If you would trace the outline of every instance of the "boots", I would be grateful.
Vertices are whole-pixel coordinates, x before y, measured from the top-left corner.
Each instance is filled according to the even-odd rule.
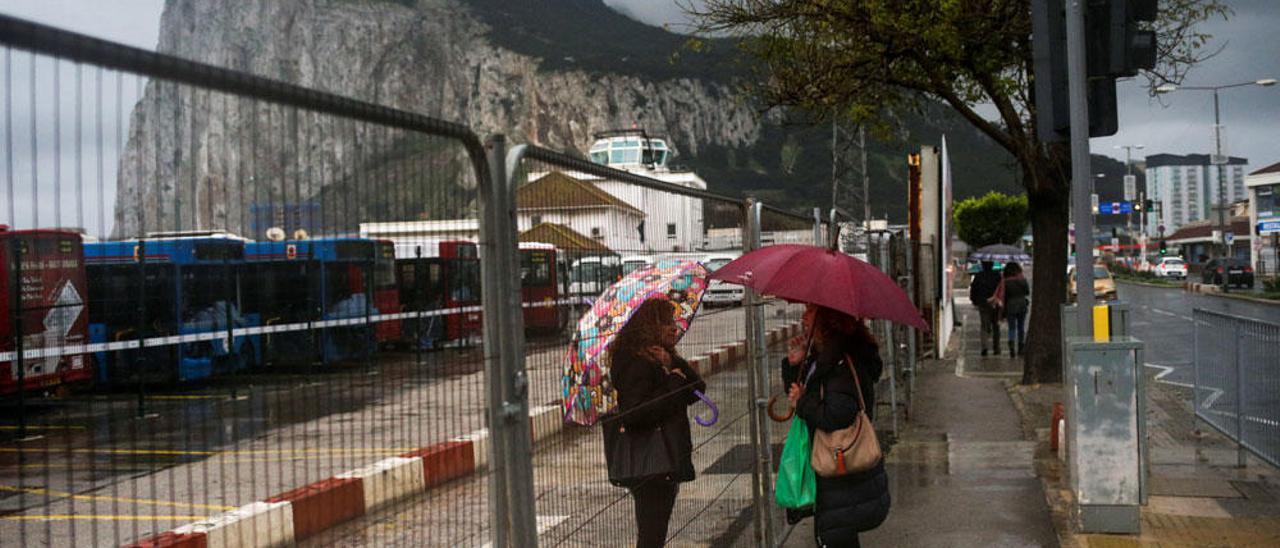
[[[1015,341],[1009,341],[1008,344],[1009,349],[1010,357],[1015,358],[1017,357],[1018,353],[1015,349]]]
[[[1017,353],[1021,355],[1024,355],[1024,350],[1025,340],[1020,338],[1017,344]]]

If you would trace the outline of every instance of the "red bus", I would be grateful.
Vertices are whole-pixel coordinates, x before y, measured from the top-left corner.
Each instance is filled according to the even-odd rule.
[[[396,273],[395,243],[389,240],[375,240],[375,248],[373,274],[373,290],[374,306],[380,315],[393,314],[402,311]],[[375,331],[376,341],[384,347],[401,341],[402,323],[399,319],[376,322]]]
[[[22,351],[88,343],[87,287],[82,238],[77,232],[58,230],[30,230],[10,231],[7,226],[0,226],[0,352],[17,352],[16,320],[20,321]],[[0,396],[18,393],[19,383],[27,391],[42,391],[60,384],[91,380],[94,373],[88,355],[77,354],[24,359],[19,370],[16,360],[0,362]]]
[[[552,244],[524,242],[519,244],[520,254],[521,292],[524,324],[525,330],[543,332],[555,332],[562,328],[568,316],[563,303],[558,302],[562,294],[560,290],[563,269],[559,263],[557,250]]]
[[[472,241],[443,241],[436,244],[413,245],[401,243],[396,261],[396,274],[402,310],[406,312],[436,312],[426,318],[405,320],[402,325],[403,338],[422,348],[433,348],[445,341],[461,341],[478,335],[482,332],[481,303],[481,279],[478,246]]]

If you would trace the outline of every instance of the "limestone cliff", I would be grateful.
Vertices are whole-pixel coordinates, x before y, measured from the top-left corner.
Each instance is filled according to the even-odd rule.
[[[339,0],[169,0],[162,16],[159,48],[161,52],[466,124],[481,136],[496,133],[562,150],[585,151],[595,131],[637,124],[671,136],[680,152],[694,156],[703,145],[737,148],[753,144],[762,132],[756,112],[733,97],[728,82],[685,76],[659,78],[573,66],[572,59],[546,59],[496,45],[490,20],[477,16],[477,0],[363,1]],[[362,199],[352,195],[357,181],[394,176],[422,146],[447,147],[435,140],[426,146],[405,134],[160,82],[151,82],[132,116],[129,143],[121,160],[115,235],[132,237],[141,231],[222,228],[248,234],[249,204],[324,199],[360,203],[343,211],[346,223],[411,215],[436,218],[463,214],[470,205],[466,176],[452,177],[457,192],[441,191],[429,211],[415,211],[392,199]],[[463,173],[456,150],[447,160]],[[600,0],[572,0],[595,6]]]

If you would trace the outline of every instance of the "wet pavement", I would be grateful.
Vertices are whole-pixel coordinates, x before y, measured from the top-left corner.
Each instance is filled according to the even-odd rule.
[[[34,400],[26,409],[30,435],[20,441],[16,431],[16,410],[7,402],[0,425],[0,538],[15,539],[22,545],[115,545],[208,516],[413,449],[474,432],[484,426],[484,392],[481,356],[478,347],[427,352],[385,352],[372,361],[319,370],[240,374],[204,385],[146,389],[140,410],[136,393],[82,394],[64,399]],[[558,399],[566,342],[531,339],[527,360],[533,406]],[[744,336],[741,308],[707,310],[680,344],[682,353],[691,357]],[[485,496],[479,492],[478,510],[459,506],[458,497],[451,498],[452,512],[432,519],[486,521]],[[799,314],[795,307],[769,306],[766,323],[774,326]]]

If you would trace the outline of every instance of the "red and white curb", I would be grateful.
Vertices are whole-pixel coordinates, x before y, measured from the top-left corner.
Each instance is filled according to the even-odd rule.
[[[128,548],[215,548],[248,546],[265,547],[288,546],[343,523],[442,484],[486,468],[488,463],[489,431],[482,429],[463,436],[391,457],[277,495],[262,501],[250,503],[230,511],[128,544]],[[738,342],[690,359],[690,363],[704,378],[725,370],[746,356],[745,342]],[[532,439],[535,444],[564,430],[563,413],[558,405],[541,405],[530,408]],[[766,340],[771,344],[786,340],[800,332],[799,324],[791,324],[768,331]]]

